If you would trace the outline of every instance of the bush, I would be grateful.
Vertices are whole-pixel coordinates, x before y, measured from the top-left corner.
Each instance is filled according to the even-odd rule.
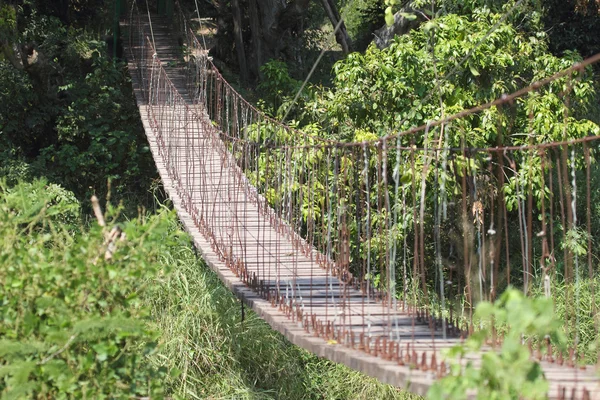
[[[14,186],[10,187],[5,184],[0,183],[0,195],[2,199],[0,205],[1,211],[12,217],[11,221],[19,226],[34,226],[52,224],[64,225],[67,229],[76,228],[80,223],[80,204],[72,192],[66,190],[59,185],[48,183],[44,178],[30,182],[19,182]],[[37,223],[32,225],[33,220]]]
[[[161,397],[167,370],[154,367],[147,362],[147,357],[156,351],[156,333],[146,327],[148,312],[139,302],[139,295],[147,289],[143,283],[165,266],[159,263],[163,249],[178,239],[178,234],[170,229],[173,214],[167,212],[121,224],[123,234],[116,244],[111,260],[105,260],[105,230],[96,224],[88,230],[64,228],[79,218],[79,206],[72,193],[44,181],[36,181],[9,188],[2,184],[0,190],[0,287],[0,398],[129,398],[133,395]],[[110,215],[117,215],[118,210],[112,210]]]
[[[313,104],[308,103],[306,108],[327,131],[338,132],[339,139],[349,140],[357,129],[367,130],[382,136],[423,125],[430,121],[491,101],[571,66],[582,59],[577,53],[569,52],[559,59],[548,52],[547,37],[543,31],[529,37],[509,23],[500,22],[501,15],[492,13],[487,7],[474,10],[470,17],[451,14],[435,18],[404,35],[394,38],[389,47],[381,51],[372,44],[364,54],[354,53],[334,65],[334,88],[320,91]],[[504,117],[494,109],[454,121],[448,131],[449,147],[461,147],[462,132],[470,132],[465,137],[465,147],[488,147],[498,145],[520,145],[529,140],[520,133],[530,130],[536,132],[535,143],[544,143],[563,139],[564,102],[561,96],[567,81],[563,78],[541,88],[533,95],[519,99],[511,127],[499,138],[496,129]],[[574,139],[598,132],[598,126],[584,119],[598,110],[593,76],[589,67],[574,80],[569,106],[569,117],[566,132],[568,139]],[[455,67],[468,53],[470,59],[460,68]],[[416,144],[421,146],[423,135],[416,135]],[[528,110],[534,110],[535,117],[530,123]],[[482,45],[476,46],[482,38],[486,38]],[[495,24],[499,24],[492,33],[488,34]]]
[[[264,102],[263,107],[266,111],[275,116],[281,117],[285,111],[280,109],[283,103],[290,100],[301,86],[301,82],[296,80],[290,76],[287,65],[282,61],[272,59],[259,68],[264,76],[264,78],[258,86],[259,93],[261,94],[261,98]]]
[[[14,149],[11,149],[0,152],[0,177],[3,177],[7,184],[12,185],[16,185],[21,179],[26,181],[31,180],[31,165],[21,158],[18,157]]]
[[[495,303],[485,302],[478,303],[475,316],[480,320],[480,330],[470,336],[464,344],[456,345],[448,351],[451,366],[449,375],[436,382],[429,391],[428,397],[432,399],[465,399],[468,391],[477,391],[477,399],[546,399],[549,387],[539,363],[531,358],[530,352],[523,341],[547,338],[561,350],[565,350],[566,338],[561,328],[564,324],[555,315],[552,298],[543,297],[531,298],[516,289],[508,288]],[[485,343],[495,337],[492,331],[492,326],[498,327],[505,333],[503,341],[498,351],[493,350],[483,353],[480,365],[476,366],[472,360],[463,362],[467,354],[480,352]]]

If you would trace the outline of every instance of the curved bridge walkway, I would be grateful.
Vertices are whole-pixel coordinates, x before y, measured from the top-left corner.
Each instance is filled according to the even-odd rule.
[[[222,139],[224,135],[209,118],[206,110],[191,98],[185,72],[181,68],[180,47],[166,20],[152,15],[153,45],[147,22],[142,16],[138,21],[146,34],[135,35],[135,27],[130,25],[129,68],[141,117],[158,171],[185,228],[192,237],[203,258],[229,288],[261,317],[293,343],[318,355],[373,376],[384,382],[424,395],[435,380],[446,374],[448,365],[442,360],[441,350],[460,342],[460,331],[452,325],[452,319],[444,325],[417,309],[403,308],[373,296],[365,298],[364,288],[352,280],[338,278],[328,265],[327,257],[299,236],[267,206],[266,200],[252,187]],[[594,369],[571,368],[542,360],[544,370],[551,383],[550,398],[586,399],[600,396]],[[479,356],[465,359],[479,364]],[[152,46],[156,47],[156,55],[152,54]]]

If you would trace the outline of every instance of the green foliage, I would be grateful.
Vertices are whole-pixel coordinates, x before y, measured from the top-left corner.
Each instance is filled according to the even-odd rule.
[[[507,22],[514,25],[520,31],[530,36],[542,31],[547,32],[549,49],[555,56],[561,56],[570,51],[576,51],[586,58],[600,52],[600,47],[596,38],[600,30],[600,16],[597,2],[593,0],[522,0],[516,8],[517,0],[436,0],[434,3],[436,16],[451,14],[470,16],[479,9],[485,8],[494,13],[501,13],[505,15]],[[433,16],[431,9],[432,4],[431,0],[413,0],[408,3],[412,9],[417,9],[421,16],[426,15],[428,19]],[[383,0],[386,6],[385,17],[389,25],[393,22],[393,14],[397,9],[399,2],[395,0]],[[410,13],[403,16],[415,18],[417,13]]]
[[[388,48],[381,50],[371,45],[364,54],[354,53],[334,66],[334,88],[320,90],[305,106],[303,112],[338,141],[352,141],[394,134],[491,101],[570,67],[582,58],[575,52],[567,52],[561,59],[549,53],[546,34],[542,31],[525,32],[507,21],[501,21],[502,15],[496,12],[508,7],[508,3],[501,7],[473,7],[469,15],[447,14],[432,18],[418,29],[396,38]],[[445,147],[487,148],[491,147],[531,145],[579,138],[600,133],[599,125],[585,118],[598,110],[596,88],[590,68],[557,80],[502,107],[495,107],[455,120],[441,128],[430,129],[413,135],[405,135],[399,139],[402,146],[428,147],[443,133]],[[518,201],[526,198],[530,186],[538,206],[543,196],[549,197],[547,185],[543,180],[540,155],[536,152],[518,152],[515,156],[515,170],[508,173],[503,190],[509,212],[516,209]],[[437,179],[445,178],[445,193],[440,197],[451,198],[460,190],[459,179],[465,174],[482,176],[497,166],[481,153],[466,157],[453,155]],[[439,185],[433,173],[425,174],[425,182],[411,179],[409,152],[401,154],[398,172],[403,184],[418,192],[422,184]],[[478,182],[484,206],[491,207],[498,195],[494,175],[487,174],[485,182]],[[417,157],[414,170],[419,177],[425,164],[424,157]],[[433,193],[427,190],[428,216],[433,210]],[[390,165],[395,163],[396,153],[388,150]]]
[[[582,364],[592,365],[596,363],[598,358],[598,350],[600,343],[597,333],[598,315],[600,308],[600,292],[598,288],[599,281],[597,277],[589,277],[587,273],[583,273],[579,282],[567,284],[561,281],[551,280],[550,292],[555,304],[555,312],[558,319],[564,321],[564,329],[567,340],[567,348],[577,349],[579,359]],[[543,296],[543,285],[533,285],[532,296]]]
[[[376,0],[349,0],[342,5],[341,14],[347,29],[349,36],[351,37],[354,48],[361,51],[364,50],[373,39],[373,31],[380,28],[384,23],[383,11],[384,9],[380,1]]]
[[[0,194],[2,200],[1,211],[12,217],[12,222],[22,227],[30,228],[41,224],[49,226],[59,224],[70,230],[77,228],[80,224],[80,205],[73,193],[63,189],[60,185],[49,183],[43,179],[30,182],[20,182],[10,187],[0,181]]]
[[[482,328],[468,338],[465,344],[455,346],[448,351],[448,357],[451,363],[450,374],[434,384],[427,396],[432,399],[465,399],[468,390],[477,390],[477,399],[545,399],[549,388],[540,365],[530,358],[530,352],[522,342],[524,338],[548,338],[563,350],[566,340],[562,329],[563,323],[555,317],[552,299],[543,297],[533,298],[527,297],[520,291],[508,288],[495,303],[483,302],[477,306],[476,317],[482,320]],[[476,367],[471,361],[461,362],[464,357],[472,352],[478,352],[486,342],[492,337],[491,326],[500,326],[507,329],[501,348],[497,351],[488,351],[483,354],[480,367]]]
[[[0,296],[0,398],[161,398],[167,394],[173,398],[279,398],[310,399],[335,398],[362,399],[376,398],[407,399],[415,397],[344,367],[318,358],[289,343],[249,309],[242,321],[239,301],[195,255],[186,235],[179,230],[174,212],[168,212],[119,224],[124,233],[110,261],[105,260],[105,231],[95,224],[87,232],[66,223],[79,207],[71,194],[42,180],[10,187],[0,185]],[[108,226],[115,225],[119,210],[109,207]]]
[[[74,192],[79,199],[88,198],[94,192],[103,197],[107,192],[106,180],[112,180],[112,191],[116,198],[145,196],[153,178],[156,174],[133,98],[125,63],[112,61],[107,53],[106,44],[88,31],[63,24],[58,18],[39,13],[37,7],[18,7],[17,24],[11,26],[12,41],[9,45],[13,56],[23,61],[23,66],[13,60],[0,60],[0,102],[4,105],[0,110],[0,145],[11,150],[11,154],[0,156],[0,170],[14,170],[15,161],[28,164],[28,175],[45,176]]]
[[[13,34],[15,30],[16,26],[16,19],[17,17],[16,10],[13,6],[6,4],[0,5],[0,44],[5,45],[13,40]]]
[[[112,62],[94,52],[92,58],[93,72],[87,74],[84,81],[76,85],[68,85],[62,89],[74,98],[62,115],[57,118],[55,129],[58,135],[57,142],[41,150],[40,162],[64,182],[66,186],[79,193],[89,194],[88,188],[108,179],[116,181],[118,193],[139,190],[139,181],[144,175],[145,171],[153,169],[145,141],[139,130],[139,115],[127,92],[122,89],[126,81],[125,70],[115,68]]]
[[[279,109],[285,101],[289,102],[294,96],[302,83],[292,78],[289,74],[287,65],[283,61],[275,60],[270,60],[259,68],[264,77],[258,87],[260,93],[262,98],[266,103],[263,107],[268,112],[275,116],[283,115],[286,110]]]
[[[36,10],[43,14],[57,18],[64,24],[80,27],[84,27],[87,29],[93,28],[101,30],[110,24],[114,15],[115,5],[116,0],[92,0],[60,1],[28,0],[23,2],[26,8],[30,7],[31,9]],[[121,6],[127,3],[123,0]]]
[[[384,3],[386,7],[384,11],[385,19],[386,24],[389,26],[393,25],[394,22],[395,6],[399,4],[398,0],[384,0]],[[410,19],[416,19],[416,16],[413,14],[408,14],[404,13],[403,17],[404,16]]]
[[[78,218],[78,204],[71,193],[44,181],[21,183],[12,188],[0,185],[0,282],[0,393],[3,398],[125,398],[162,395],[167,370],[155,368],[146,361],[156,350],[156,333],[146,327],[147,310],[138,298],[146,289],[144,282],[168,266],[158,263],[165,248],[178,240],[178,234],[171,231],[169,222],[173,213],[165,212],[151,218],[142,218],[122,224],[123,233],[110,260],[105,259],[105,230],[95,225],[87,232],[73,227],[72,222]],[[113,224],[118,211],[110,209],[109,224]]]
[[[551,51],[558,55],[569,50],[576,50],[586,57],[588,57],[600,52],[600,44],[595,39],[600,33],[600,17],[597,2],[592,0],[577,1],[575,0],[547,0],[543,2],[544,10],[544,23],[549,29]]]
[[[430,120],[490,101],[557,72],[580,60],[578,55],[570,53],[563,58],[557,58],[548,53],[545,34],[541,32],[529,35],[522,33],[510,24],[502,23],[489,35],[490,28],[499,21],[500,15],[483,8],[476,9],[470,17],[451,14],[434,19],[405,35],[396,38],[388,48],[379,51],[373,44],[364,54],[354,53],[334,66],[334,90],[324,90],[316,100],[315,109],[328,111],[312,116],[327,129],[340,132],[340,139],[350,140],[355,129],[367,129],[381,136],[424,124]],[[456,122],[449,129],[451,147],[459,147],[463,135],[468,147],[487,147],[499,144],[499,125],[504,129],[502,140],[504,144],[520,144],[531,139],[521,132],[535,132],[534,140],[541,142],[561,139],[565,127],[563,119],[565,105],[558,93],[564,93],[568,84],[566,77],[542,89],[538,93],[522,98],[510,113],[516,113],[513,125],[509,126],[504,116],[494,108]],[[568,138],[580,137],[590,130],[598,130],[597,126],[579,118],[594,106],[595,90],[589,71],[576,76],[570,96],[570,106],[575,112],[567,122]],[[528,118],[530,109],[536,117],[530,126]],[[467,54],[471,54],[464,66],[457,66]]]
[[[543,30],[542,18],[544,14],[544,3],[538,0],[438,0],[434,2],[430,0],[412,0],[408,2],[401,2],[397,0],[383,0],[387,7],[384,13],[387,25],[391,25],[394,21],[394,14],[397,10],[398,5],[406,6],[410,12],[402,12],[401,16],[410,20],[414,20],[419,16],[427,21],[445,15],[454,14],[468,17],[482,10],[486,10],[490,12],[504,15],[508,23],[518,27],[520,31],[530,35]],[[519,3],[518,7],[515,6]]]
[[[10,146],[17,147],[29,146],[30,139],[29,135],[23,135],[25,129],[28,131],[35,131],[37,119],[41,117],[34,106],[38,101],[38,96],[33,90],[33,83],[27,73],[22,70],[18,70],[7,61],[0,59],[0,102],[4,105],[0,111],[0,144],[5,146],[13,144],[19,139],[19,135],[26,136],[21,138],[22,146]]]
[[[29,181],[31,177],[31,165],[22,159],[16,156],[14,149],[8,149],[0,152],[0,177],[3,177],[8,185],[16,185],[19,180]]]

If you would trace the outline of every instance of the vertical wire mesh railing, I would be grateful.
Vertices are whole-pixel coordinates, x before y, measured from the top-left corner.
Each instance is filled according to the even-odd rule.
[[[555,296],[556,308],[563,308],[571,344],[565,355],[548,343],[548,354],[532,350],[532,356],[553,364],[563,360],[566,369],[596,362],[596,356],[583,353],[580,346],[583,320],[590,320],[596,335],[596,277],[600,255],[594,244],[600,233],[594,187],[600,180],[595,162],[600,137],[597,124],[569,116],[569,90],[598,56],[501,99],[401,133],[370,142],[340,143],[317,138],[273,121],[244,100],[220,75],[181,12],[177,14],[179,35],[186,35],[182,59],[186,78],[178,86],[171,80],[144,31],[144,24],[134,2],[131,9],[130,46],[161,158],[187,212],[220,259],[248,285],[310,334],[440,377],[448,371],[437,350],[474,331],[473,308],[481,300],[493,300],[509,285],[520,287],[526,294]],[[552,129],[562,131],[562,142],[547,142],[548,134],[529,111],[527,98],[559,87],[566,117]],[[492,117],[498,122],[490,134],[502,138],[519,131],[527,139],[491,148],[468,147],[471,133],[480,118]],[[511,121],[518,112],[529,115],[529,126],[511,126]],[[490,345],[495,346],[502,340],[500,332]]]

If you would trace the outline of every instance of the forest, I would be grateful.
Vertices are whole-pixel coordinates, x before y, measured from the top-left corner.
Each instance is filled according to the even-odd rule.
[[[583,363],[596,363],[598,351],[597,252],[593,253],[600,231],[600,173],[597,162],[598,142],[546,158],[530,152],[507,160],[530,172],[502,178],[493,165],[505,165],[501,156],[466,155],[458,150],[529,146],[600,136],[600,67],[596,64],[577,69],[499,111],[492,109],[430,132],[429,123],[494,100],[567,69],[600,52],[600,4],[594,0],[320,0],[180,0],[176,3],[198,24],[196,32],[208,41],[210,59],[238,92],[269,117],[306,133],[309,140],[264,124],[247,125],[251,140],[268,148],[326,141],[347,144],[375,141],[425,125],[425,133],[399,137],[397,147],[424,149],[437,140],[455,151],[450,174],[429,172],[446,170],[447,158],[416,163],[407,156],[385,184],[376,182],[371,193],[346,206],[358,222],[347,229],[360,242],[362,225],[375,232],[367,243],[348,248],[348,270],[356,276],[367,256],[375,261],[388,236],[403,246],[415,266],[414,275],[402,275],[399,262],[393,274],[381,268],[360,277],[375,289],[392,291],[399,300],[432,292],[431,303],[439,306],[438,292],[454,293],[453,307],[471,310],[464,323],[473,325],[474,317],[481,330],[454,354],[459,358],[493,334],[484,321],[503,323],[507,342],[515,345],[491,359],[479,370],[455,371],[429,392],[429,398],[464,398],[466,390],[477,389],[481,398],[545,398],[548,387],[525,352],[524,336],[551,338]],[[203,261],[180,224],[156,170],[133,93],[119,22],[127,18],[131,0],[4,0],[0,8],[0,398],[248,398],[315,399],[418,398],[412,394],[316,356],[292,344],[239,302]],[[520,263],[499,251],[489,257],[501,280],[471,281],[471,273],[454,266],[476,257],[457,246],[440,275],[456,273],[457,282],[439,283],[437,258],[417,260],[417,254],[441,243],[447,247],[483,234],[440,221],[441,200],[467,188],[481,200],[463,200],[477,222],[476,206],[491,210],[498,235],[485,242],[490,246],[523,247],[508,232],[546,227],[544,207],[556,207],[555,230],[563,236],[549,257],[541,239],[521,255],[526,265],[535,256],[552,265],[553,299],[521,296],[543,291],[543,274],[497,266]],[[334,194],[313,182],[328,182],[335,173],[349,177],[378,176],[382,156],[364,151],[349,147],[329,159],[334,153],[303,150],[294,156],[315,168],[312,181],[299,174],[289,185],[302,206],[289,219],[303,234],[324,242],[332,238],[311,229],[311,224],[333,227],[335,241],[347,228],[331,216],[344,212],[337,205],[327,213],[321,205]],[[289,152],[256,151],[255,165],[244,172],[274,208],[283,207],[285,192],[269,166],[283,164]],[[381,207],[380,191],[386,186],[395,205],[413,196],[412,207],[428,214],[420,220],[410,211],[394,226],[389,208]],[[172,0],[136,1],[141,6],[171,12]],[[337,193],[360,191],[362,178],[347,179]],[[580,211],[558,216],[564,197],[578,203]],[[571,184],[569,167],[587,186],[552,195]],[[544,162],[562,163],[565,169],[545,175]],[[471,184],[465,170],[484,171]],[[501,196],[491,186],[496,180],[503,182]],[[372,220],[360,204],[377,211]],[[400,150],[383,157],[401,160]],[[573,313],[575,296],[582,311]],[[466,218],[456,210],[456,221]]]

